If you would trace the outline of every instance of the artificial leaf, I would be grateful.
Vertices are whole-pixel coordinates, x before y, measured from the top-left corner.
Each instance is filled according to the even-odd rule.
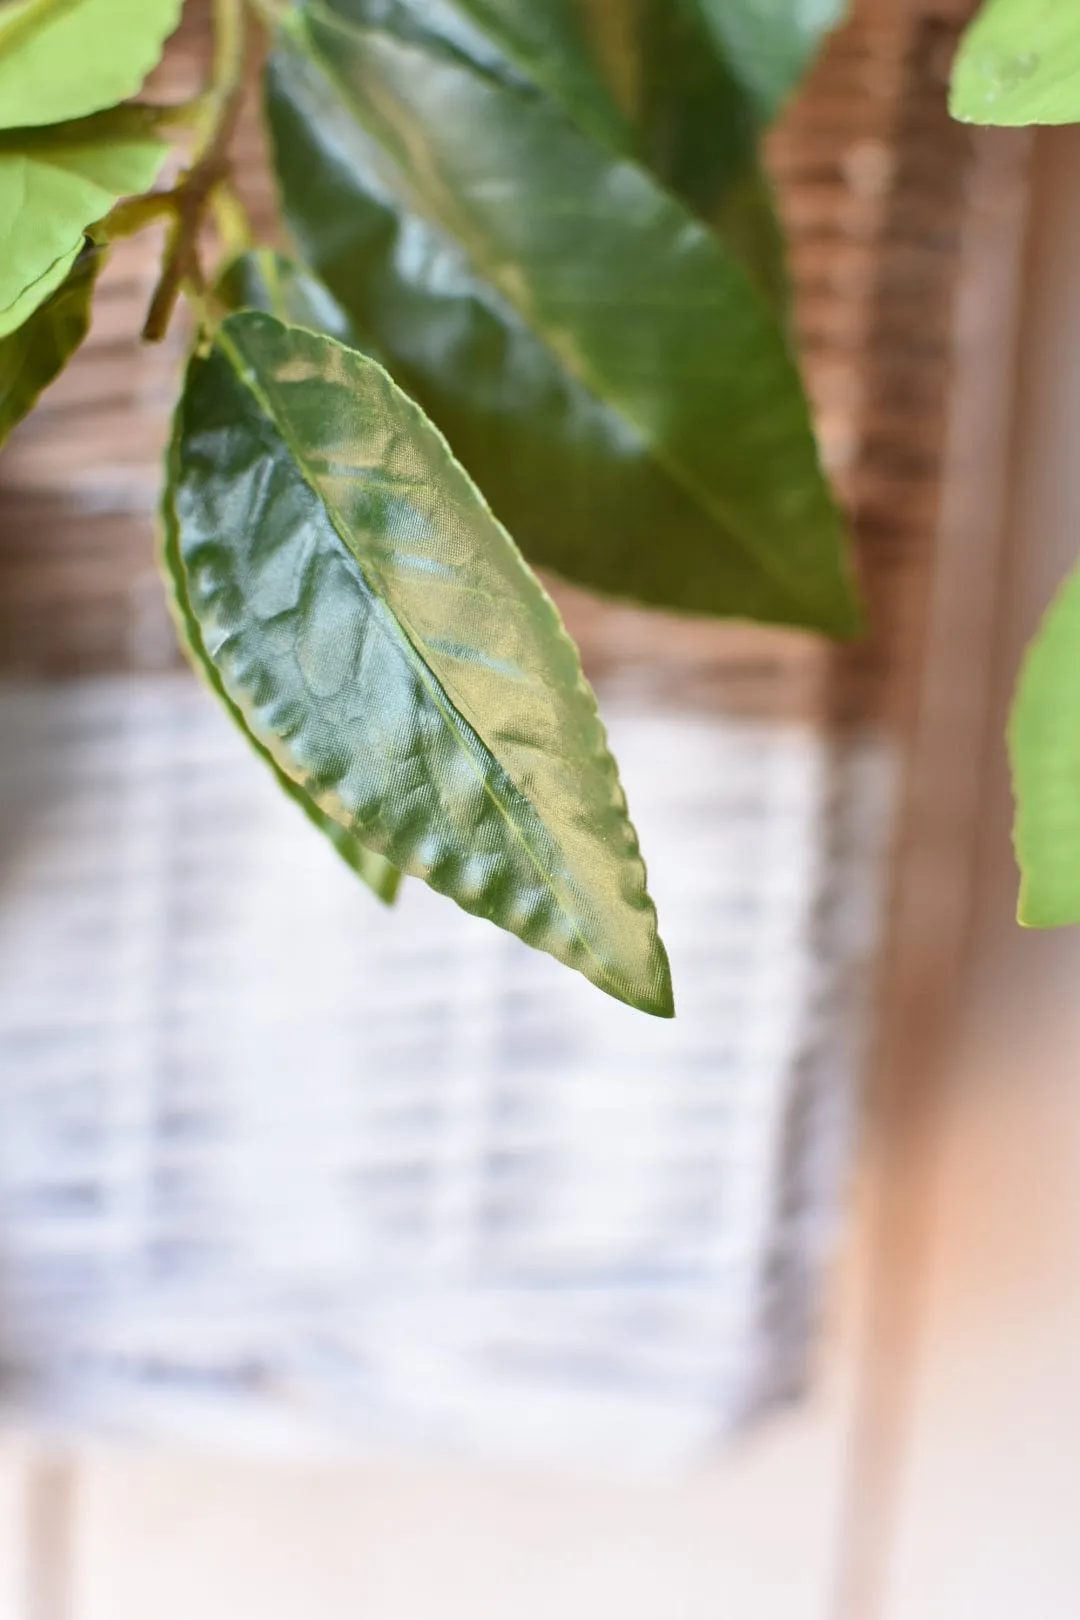
[[[614,153],[641,162],[719,231],[769,297],[786,293],[783,239],[758,157],[756,122],[752,104],[729,70],[693,0],[336,0],[333,9],[356,24],[389,28],[402,39],[444,55],[449,54],[525,93],[537,86],[586,134]]]
[[[1067,579],[1027,653],[1020,678],[1010,726],[1010,747],[1016,802],[1014,840],[1022,877],[1018,919],[1028,927],[1045,928],[1080,922],[1080,568]]]
[[[163,504],[163,563],[178,631],[190,659],[258,756],[270,768],[282,790],[294,800],[355,873],[385,904],[392,904],[400,887],[401,873],[381,855],[366,846],[347,826],[323,813],[303,784],[286,775],[268,750],[249,727],[243,711],[232,701],[203,645],[201,631],[188,599],[175,506],[176,475],[180,444],[178,420],[169,459],[169,476]],[[287,322],[310,327],[351,344],[355,335],[349,318],[318,280],[295,263],[267,248],[244,252],[226,268],[215,289],[218,300],[226,309],[250,308],[269,311]]]
[[[1020,125],[1080,122],[1080,9],[1075,0],[986,0],[964,35],[953,70],[950,104],[954,117],[977,124]]]
[[[788,293],[784,241],[758,151],[756,113],[752,99],[735,78],[694,0],[438,0],[339,0],[335,8],[355,22],[391,26],[401,37],[464,56],[485,72],[516,82],[520,90],[538,85],[582,131],[613,152],[641,162],[719,232],[765,294],[783,310]]]
[[[82,117],[134,96],[161,55],[164,43],[179,21],[182,0],[7,0],[0,12],[0,128],[47,125]]]
[[[715,47],[693,0],[650,0],[643,4],[622,0],[593,0],[594,27],[602,39],[608,30],[616,33],[608,51],[613,77],[617,61],[622,63],[622,94],[630,136],[619,150],[642,165],[717,233],[782,317],[786,316],[788,285],[785,246],[768,181],[759,162],[757,116],[751,99]]]
[[[349,347],[370,353],[370,346],[362,340],[351,317],[318,278],[289,258],[269,248],[259,248],[243,253],[231,262],[219,279],[216,290],[220,302],[229,310],[252,309],[275,315],[282,323],[305,327],[333,338]]]
[[[670,981],[636,840],[592,695],[556,610],[436,430],[375,362],[318,334],[253,311],[225,318],[207,355],[194,360],[181,407],[175,461],[176,546],[187,599],[203,648],[248,728],[321,810],[399,867],[580,971],[609,993],[653,1013],[671,1014]]]
[[[146,190],[156,177],[168,149],[161,143],[133,130],[120,111],[45,129],[6,131],[0,141],[0,338],[20,325],[64,280],[80,252],[85,230],[107,213],[121,196]]]
[[[242,710],[233,702],[203,644],[200,627],[190,605],[181,553],[175,502],[179,448],[179,421],[169,455],[163,510],[162,568],[168,582],[170,604],[180,641],[190,661],[245,738],[249,745],[270,769],[282,791],[296,802],[315,827],[326,837],[344,861],[382,902],[393,904],[400,886],[401,874],[389,861],[369,848],[346,827],[323,812],[303,784],[288,777],[249,726]]]
[[[0,340],[0,445],[14,426],[28,414],[45,388],[55,379],[84,339],[89,328],[93,291],[104,256],[101,249],[89,248],[83,252],[57,290],[16,329]]]
[[[62,284],[76,263],[83,245],[81,236],[70,247],[49,263],[47,267],[20,290],[9,305],[0,311],[0,340],[19,329],[32,315]],[[0,209],[4,206],[4,165],[0,158]],[[0,284],[4,283],[3,268],[0,264]]]
[[[847,10],[847,0],[695,0],[723,50],[736,77],[750,90],[762,120],[770,121],[780,109],[818,51],[825,36],[841,22]]]
[[[269,70],[268,105],[287,217],[306,258],[388,357],[399,380],[431,414],[533,562],[612,594],[659,605],[851,632],[858,625],[840,521],[819,465],[804,394],[781,329],[723,241],[647,171],[587,137],[552,100],[423,39],[357,23],[314,2],[292,16]],[[356,11],[371,0],[341,0]]]

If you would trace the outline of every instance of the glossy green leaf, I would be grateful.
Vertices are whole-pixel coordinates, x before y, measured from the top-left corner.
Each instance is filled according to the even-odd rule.
[[[538,86],[582,131],[616,154],[641,162],[719,232],[767,296],[783,308],[787,292],[784,242],[758,152],[756,113],[752,99],[735,78],[694,0],[436,0],[336,0],[335,10],[357,23],[391,27],[401,38],[468,59],[479,68],[526,91]]]
[[[615,595],[694,611],[800,624],[847,634],[858,624],[840,522],[819,464],[805,398],[781,328],[723,241],[647,171],[586,136],[551,99],[420,37],[360,26],[313,2],[295,17],[270,66],[268,104],[287,216],[305,257],[389,358],[398,379],[431,415],[533,562]],[[371,0],[340,0],[355,12]]]
[[[203,643],[200,627],[191,607],[181,552],[175,502],[180,448],[178,423],[170,452],[163,508],[162,568],[168,582],[170,604],[182,646],[192,664],[253,749],[272,772],[280,789],[293,800],[359,878],[386,904],[393,904],[400,886],[401,874],[393,865],[360,841],[349,829],[323,812],[303,784],[288,777],[250,728],[242,710],[232,701]]]
[[[135,95],[161,55],[164,42],[178,24],[182,0],[7,0],[0,10],[0,128],[47,125],[82,117]]]
[[[682,200],[698,218],[714,228],[782,318],[786,317],[788,294],[786,251],[769,184],[760,163],[758,121],[752,100],[716,48],[692,0],[652,0],[642,5],[629,0],[594,0],[595,25],[617,30],[618,57],[610,63],[613,76],[618,61],[623,61],[623,98],[630,134],[620,151],[645,166],[662,185]]]
[[[371,354],[370,346],[362,340],[353,320],[319,279],[291,259],[269,248],[259,248],[242,254],[229,265],[220,278],[216,289],[220,302],[230,311],[250,309],[272,314],[285,324],[302,326],[331,337],[347,346]]]
[[[83,341],[89,328],[93,290],[105,255],[98,249],[87,249],[58,288],[21,326],[0,339],[0,445],[15,425],[29,413],[46,387],[54,380]]]
[[[99,117],[49,129],[6,132],[0,140],[0,337],[18,327],[64,280],[81,250],[85,229],[103,217],[121,196],[146,190],[156,178],[168,148],[133,130],[125,118],[108,112]]]
[[[848,9],[846,0],[696,0],[738,79],[750,90],[762,119],[769,121],[775,116],[817,54],[826,35],[842,21]]]
[[[653,1013],[671,1014],[670,981],[635,836],[593,698],[556,610],[439,435],[375,362],[326,338],[259,312],[227,316],[207,357],[194,360],[180,412],[175,464],[176,544],[191,616],[225,691],[261,744],[320,809],[398,867],[577,969],[609,993]]]
[[[175,499],[181,424],[178,416],[169,462],[169,477],[163,505],[163,567],[170,585],[172,606],[181,640],[191,660],[251,746],[274,775],[280,788],[294,800],[350,867],[384,904],[393,904],[401,884],[401,873],[386,859],[363,843],[350,829],[321,810],[303,783],[286,775],[267,748],[251,730],[242,710],[233,702],[203,644],[200,626],[191,608],[181,553]],[[215,287],[218,300],[229,310],[248,308],[274,313],[283,321],[305,326],[355,346],[352,322],[324,287],[300,266],[267,248],[246,252],[229,265]]]
[[[950,106],[954,117],[979,124],[1020,125],[1080,122],[1080,7],[1072,0],[987,0],[964,35],[953,71]]]
[[[1045,928],[1080,922],[1080,568],[1065,582],[1027,653],[1018,686],[1010,728],[1010,745],[1016,803],[1014,838],[1021,874],[1019,920],[1028,927]]]

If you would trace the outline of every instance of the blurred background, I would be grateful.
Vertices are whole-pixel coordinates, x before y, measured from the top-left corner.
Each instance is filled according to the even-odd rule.
[[[963,5],[863,0],[775,136],[772,157],[794,246],[800,332],[827,460],[852,516],[876,627],[868,643],[843,655],[797,636],[678,622],[559,594],[610,723],[681,990],[676,1025],[651,1025],[411,884],[393,915],[353,887],[179,667],[154,572],[151,509],[174,351],[140,351],[133,342],[154,266],[144,246],[118,252],[89,346],[0,461],[0,1201],[0,1620],[122,1620],[255,1615],[271,1620],[585,1620],[695,1620],[730,1610],[760,1620],[1057,1620],[1080,1608],[1080,1556],[1071,1507],[1080,1492],[1080,1007],[1077,939],[1017,930],[1002,729],[1016,663],[1080,530],[1080,142],[1077,131],[975,134],[948,123],[943,91]]]

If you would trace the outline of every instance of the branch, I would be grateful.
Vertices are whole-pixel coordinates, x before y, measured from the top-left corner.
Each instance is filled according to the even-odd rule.
[[[163,340],[182,289],[186,283],[199,294],[206,290],[198,255],[198,243],[215,191],[229,175],[229,149],[243,102],[246,47],[246,20],[242,0],[215,0],[215,50],[211,81],[205,104],[206,116],[196,144],[193,162],[169,196],[174,216],[166,244],[161,274],[146,318],[142,337],[149,343]]]

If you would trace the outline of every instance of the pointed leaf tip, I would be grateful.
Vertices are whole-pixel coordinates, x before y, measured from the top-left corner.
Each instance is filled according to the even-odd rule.
[[[278,767],[325,814],[393,864],[581,972],[609,994],[660,1017],[673,1014],[670,975],[634,832],[591,691],[554,606],[436,430],[375,362],[317,333],[252,311],[226,318],[207,357],[193,362],[180,415],[175,490],[177,553],[191,614],[222,688]]]

